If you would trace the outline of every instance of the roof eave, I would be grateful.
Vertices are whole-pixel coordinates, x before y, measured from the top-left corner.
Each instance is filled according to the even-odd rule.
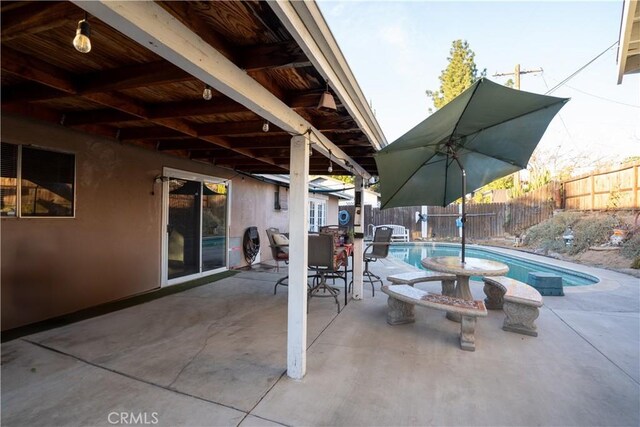
[[[325,78],[352,117],[366,136],[375,150],[379,150],[388,144],[386,139],[367,101],[322,14],[315,2],[282,0],[284,1],[269,1],[269,5],[296,41],[320,74]]]
[[[623,5],[623,10],[619,38],[618,54],[617,58],[618,68],[618,84],[622,83],[624,75],[636,73],[640,73],[640,8],[637,0],[626,0]]]

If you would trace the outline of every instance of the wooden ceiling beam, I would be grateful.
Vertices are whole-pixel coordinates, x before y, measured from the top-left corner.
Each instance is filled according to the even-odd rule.
[[[122,122],[139,121],[142,119],[137,116],[117,110],[109,109],[97,109],[95,110],[81,111],[77,112],[65,113],[62,124],[69,127],[91,124],[101,124]]]
[[[225,57],[234,63],[238,60],[235,57],[234,51],[230,45],[203,20],[198,12],[193,5],[186,1],[161,1],[157,3],[160,6],[191,30]]]
[[[155,119],[149,117],[149,113],[146,107],[129,98],[117,93],[88,93],[80,94],[72,76],[62,70],[36,58],[21,55],[12,49],[4,48],[2,53],[1,64],[2,70],[21,75],[22,77],[65,92],[70,94],[74,94],[96,103],[145,120],[191,137],[198,137],[198,133],[192,125],[183,120],[171,118]],[[233,149],[228,142],[213,135],[205,135],[202,139],[222,147],[227,148],[247,156],[253,156],[250,151],[243,149]],[[260,158],[264,162],[270,162],[270,159]]]
[[[162,60],[156,62],[134,65],[87,74],[76,77],[80,84],[81,93],[90,93],[116,91],[178,82],[194,80],[193,76],[190,75],[181,69],[166,61]]]
[[[260,166],[261,163],[251,158],[239,158],[235,159],[233,158],[219,157],[215,159],[214,164],[220,166],[230,167],[247,166]],[[279,165],[283,165],[283,168],[288,168],[289,158],[282,158],[278,159],[271,159],[274,163],[271,164],[278,166]],[[193,152],[194,158],[211,157],[209,156],[202,156],[203,153]]]
[[[46,86],[56,89],[65,93],[74,95],[79,92],[71,74],[39,59],[27,56],[10,48],[2,46],[1,60],[0,60],[2,71],[9,72],[17,75],[25,79],[31,80]]]
[[[56,2],[41,1],[43,2],[29,2],[24,6],[2,12],[1,42],[28,35],[35,34],[65,25],[70,21],[79,21],[84,18],[84,12],[68,1]]]
[[[189,138],[187,139],[175,139],[161,140],[157,141],[156,147],[158,151],[183,150],[204,150],[213,151],[218,150],[221,152],[229,152],[229,150],[222,148],[218,148],[210,143],[199,139]]]
[[[16,85],[2,88],[2,106],[14,104],[22,104],[32,102],[62,98],[70,96],[69,94],[60,90],[33,82],[29,82],[29,83]]]
[[[350,116],[340,116],[336,117],[332,116],[322,116],[320,117],[310,117],[309,122],[317,129],[322,132],[354,131],[358,131],[359,129],[357,125]]]
[[[156,54],[184,70],[203,82],[208,84],[218,92],[242,104],[281,129],[285,130],[290,134],[299,134],[308,133],[315,150],[328,158],[330,150],[338,163],[353,165],[356,173],[368,180],[369,174],[299,114],[287,106],[284,102],[223,54],[224,48],[217,49],[214,44],[206,38],[212,27],[208,25],[198,28],[193,22],[202,18],[188,14],[182,14],[183,26],[164,8],[180,2],[168,2],[160,4],[155,2],[119,2],[74,0],[74,3],[126,36],[144,46],[148,46]],[[200,7],[209,7],[209,3],[194,3],[188,2],[187,7],[196,4]],[[201,139],[208,140],[215,136],[197,135]],[[194,15],[200,15],[199,11],[194,9]],[[221,146],[228,143],[222,139]]]
[[[285,42],[257,45],[243,48],[237,58],[236,64],[241,68],[248,72],[256,71],[275,68],[295,68],[311,66],[311,63],[299,47],[295,41],[285,41]]]
[[[252,113],[246,107],[226,97],[218,96],[209,101],[201,100],[170,102],[147,105],[148,116],[153,119],[167,118],[194,117],[205,115],[245,113]],[[105,123],[137,121],[141,119],[134,115],[127,116],[120,112],[105,110],[86,111],[67,113],[67,123],[71,126],[93,123]],[[316,91],[306,93],[298,93],[288,96],[290,108],[316,108],[320,93]],[[7,91],[3,91],[3,105],[19,99],[19,93],[25,89],[12,91],[10,87]],[[40,100],[41,90],[33,88],[26,91],[27,101]],[[52,92],[53,97],[69,96],[68,94],[48,88],[43,88]]]
[[[279,148],[289,148],[291,144],[291,136],[287,134],[285,135],[273,135],[265,134],[264,136],[254,137],[233,137],[227,138],[231,145],[238,148],[260,148],[264,147]]]
[[[13,105],[3,106],[2,110],[6,113],[11,113],[36,119],[56,124],[60,124],[62,120],[60,112],[35,104],[11,104]],[[101,125],[85,125],[81,130],[110,138],[115,138],[117,135],[117,129],[109,126]]]
[[[220,96],[207,101],[202,99],[198,100],[163,103],[150,106],[150,117],[157,118],[190,117],[204,115],[229,114],[252,112],[238,103],[228,98]]]
[[[195,126],[199,136],[217,136],[240,135],[258,134],[263,133],[262,128],[264,122],[262,119],[257,121],[247,121],[229,122],[213,123],[199,124]],[[270,124],[269,134],[278,133],[284,133],[282,130],[273,124]]]
[[[160,126],[155,126],[152,127],[121,128],[119,134],[119,140],[123,141],[138,140],[149,140],[172,139],[189,139],[184,133]]]

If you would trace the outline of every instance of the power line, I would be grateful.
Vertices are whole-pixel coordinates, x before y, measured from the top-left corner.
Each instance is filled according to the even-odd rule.
[[[640,105],[636,105],[625,103],[593,94],[571,86],[567,84],[565,84],[565,86],[571,89],[592,97],[600,99],[606,101],[626,106],[640,109]]]
[[[559,117],[568,136],[571,141],[573,141],[573,139],[571,134],[560,112],[558,112],[558,117]],[[541,73],[541,76],[545,85],[547,89],[549,89],[544,73]],[[546,92],[549,93],[549,92],[550,91]]]
[[[559,83],[547,92],[545,94],[547,95],[553,92],[578,74],[604,54],[618,43],[616,40],[612,45],[608,47],[595,57],[577,70],[572,74]]]

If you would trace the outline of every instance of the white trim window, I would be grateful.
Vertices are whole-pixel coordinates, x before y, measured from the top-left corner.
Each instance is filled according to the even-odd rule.
[[[309,232],[319,232],[320,227],[326,225],[327,209],[327,201],[323,199],[309,199]]]

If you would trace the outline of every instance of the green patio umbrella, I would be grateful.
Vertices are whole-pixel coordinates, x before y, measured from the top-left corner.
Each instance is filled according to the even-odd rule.
[[[380,179],[381,208],[424,205],[437,205],[444,206],[496,179],[526,168],[530,157],[552,119],[569,99],[535,94],[511,89],[484,78],[479,80],[453,100],[375,155],[375,159]],[[462,210],[462,262],[464,263],[465,238],[464,225],[466,217],[463,197]]]

